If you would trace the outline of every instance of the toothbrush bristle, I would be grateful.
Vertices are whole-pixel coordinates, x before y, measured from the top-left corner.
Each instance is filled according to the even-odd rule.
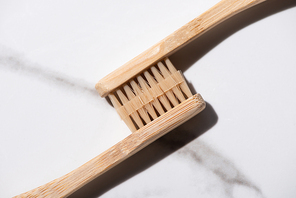
[[[128,126],[132,132],[136,131],[165,113],[174,107],[185,101],[188,98],[192,96],[192,94],[188,87],[184,78],[180,71],[177,71],[168,58],[164,58],[164,62],[158,62],[157,66],[153,66],[148,70],[145,71],[129,81],[130,82],[125,84],[120,88],[119,88],[109,95],[110,100],[120,116]]]

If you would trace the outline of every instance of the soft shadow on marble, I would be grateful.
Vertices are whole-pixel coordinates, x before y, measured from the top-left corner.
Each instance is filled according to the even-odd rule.
[[[226,39],[237,32],[250,25],[258,21],[282,11],[296,6],[296,0],[269,0],[252,8],[240,13],[234,17],[232,17],[210,30],[193,41],[181,49],[170,56],[171,61],[173,62],[176,68],[181,70],[184,72],[200,59],[206,54]]]
[[[133,179],[139,176],[142,177],[147,171],[151,170],[150,168],[158,167],[158,163],[167,162],[165,159],[190,142],[191,142],[214,126],[218,122],[218,117],[213,108],[208,102],[207,107],[199,114],[180,126],[146,147],[139,152],[129,158],[97,178],[70,196],[70,198],[88,197],[109,196],[109,193],[113,194],[114,193],[119,192],[115,189],[122,186],[129,185],[129,182],[134,183]],[[139,183],[152,182],[155,180],[144,177],[144,179],[140,179]],[[172,170],[168,167],[166,169],[171,176]],[[162,174],[157,173],[156,176],[158,175],[162,177]],[[122,197],[123,193],[119,196]],[[130,195],[126,196],[130,198]]]
[[[207,180],[203,180],[201,184],[197,183],[196,186],[205,186],[211,190],[202,190],[200,191],[208,196],[213,193],[212,186],[215,185],[220,189],[224,189],[218,194],[225,197],[237,197],[233,195],[238,193],[237,187],[243,188],[243,190],[252,191],[260,197],[263,197],[260,188],[247,179],[233,164],[204,142],[195,138],[197,138],[217,123],[218,117],[210,104],[207,104],[207,108],[200,114],[186,123],[155,142],[117,167],[103,175],[71,196],[72,197],[96,197],[101,195],[107,197],[113,197],[121,183],[153,166],[157,167],[157,163],[166,157],[175,158],[178,160],[184,159],[185,164],[196,166],[196,170],[193,173],[208,175],[215,178],[216,183],[210,182],[207,187]],[[36,78],[42,82],[56,85],[57,88],[63,88],[68,90],[98,97],[96,91],[89,86],[83,80],[72,78],[68,76],[42,67],[27,60],[12,50],[2,48],[0,56],[0,68],[9,72],[13,72],[19,75],[25,75]],[[122,197],[143,197],[159,196],[164,197],[171,196],[178,193],[170,186],[162,186],[161,190],[157,186],[161,185],[154,181],[156,186],[151,185],[149,189],[139,189],[141,194],[135,192],[130,193],[121,193]],[[195,183],[195,180],[188,180],[188,182]],[[191,86],[193,92],[196,92],[192,85]],[[188,189],[185,188],[183,193]],[[108,191],[113,188],[115,190]],[[200,190],[200,187],[196,188]]]
[[[202,112],[181,126],[159,139],[136,154],[102,175],[73,194],[69,198],[90,197],[174,197],[186,197],[187,193],[201,198],[212,197],[232,198],[241,197],[242,194],[260,198],[264,197],[259,187],[249,179],[228,159],[221,154],[207,143],[198,138],[217,123],[218,117],[211,105],[207,103],[207,108]]]

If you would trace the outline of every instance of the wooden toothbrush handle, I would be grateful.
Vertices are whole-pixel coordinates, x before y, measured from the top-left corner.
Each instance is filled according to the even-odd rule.
[[[234,15],[249,8],[267,0],[222,0],[217,4],[207,11],[198,17],[191,21],[162,40],[158,43],[114,71],[102,79],[96,84],[96,88],[99,93],[102,97],[106,96],[115,89],[120,86],[127,81],[157,62],[168,56],[186,44],[222,22]]]
[[[49,198],[50,197],[56,198],[67,197],[80,188],[110,169],[148,145],[157,139],[202,111],[206,105],[202,97],[198,94],[196,94],[155,120],[154,122],[151,122],[127,137],[101,154],[86,163],[78,168],[62,177],[52,181],[44,185],[30,191],[14,197],[17,198],[31,198],[36,197],[40,198],[45,197]]]

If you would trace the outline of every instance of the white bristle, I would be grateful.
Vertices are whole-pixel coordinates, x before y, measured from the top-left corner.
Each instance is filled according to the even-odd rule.
[[[145,125],[158,118],[158,115],[162,116],[165,112],[170,110],[177,105],[186,100],[184,96],[189,97],[192,95],[180,71],[177,71],[169,60],[170,59],[165,58],[166,67],[161,61],[157,63],[158,68],[153,65],[150,69],[153,75],[153,76],[147,71],[142,72],[146,79],[139,75],[136,78],[139,84],[136,83],[136,81],[131,79],[128,84],[123,84],[122,89],[117,89],[116,92],[121,102],[119,102],[115,95],[109,93],[109,98],[120,116],[127,124],[131,131],[135,131],[137,128],[141,128]],[[122,92],[123,89],[125,93]]]
[[[126,97],[122,92],[121,90],[117,90],[116,92],[125,107],[126,107],[127,111],[133,119],[139,128],[143,127],[144,125],[142,121],[137,112],[133,111],[133,109],[131,105]]]
[[[134,106],[134,110],[135,108],[139,113],[142,118],[145,122],[146,124],[150,122],[151,122],[151,120],[149,116],[145,110],[143,109],[143,105],[144,105],[138,97],[138,96],[135,95],[132,90],[128,85],[124,85],[124,89],[127,95],[129,100],[132,101],[130,100],[135,99],[130,103]]]
[[[150,91],[149,90],[150,88],[146,81],[140,76],[138,76],[137,79],[141,87],[146,93],[151,95]],[[159,114],[161,115],[165,113],[158,99],[156,98],[154,98],[154,100],[152,102],[153,105]]]
[[[164,60],[170,72],[173,73],[174,73],[178,71],[176,69],[168,58],[165,58]]]
[[[171,75],[171,72],[167,70],[167,68],[162,64],[164,63],[160,62],[157,64],[161,72],[165,79],[166,78],[168,80],[174,81],[174,80]],[[178,86],[176,86],[172,88],[173,93],[174,93],[179,100],[181,102],[185,101],[185,98],[183,94]],[[169,59],[165,59],[168,60],[170,63]],[[174,66],[173,68],[175,69]],[[172,67],[172,64],[171,65]]]
[[[165,78],[168,78],[171,74],[167,69],[162,62],[158,62],[157,64],[162,74]]]
[[[178,71],[172,74],[172,79],[173,77],[175,81],[180,82],[179,86],[182,91],[187,97],[188,98],[192,96],[192,94],[182,74],[180,71]]]
[[[117,109],[121,107],[122,106],[115,96],[114,97],[114,93],[113,95],[112,93],[108,95],[110,100],[114,107],[115,108]]]
[[[160,101],[167,111],[171,109],[172,108],[167,98],[165,97],[167,96],[162,95],[163,92],[160,88],[155,80],[150,74],[149,72],[145,71],[144,74],[149,83],[151,88],[156,92],[160,93],[161,95],[158,96],[158,97]]]
[[[130,83],[136,95],[140,96],[140,94],[143,98],[144,93],[135,81],[132,80]],[[150,103],[148,103],[144,105],[144,107],[148,112],[153,119],[156,119],[157,117],[157,115],[154,109]],[[143,99],[144,101],[144,98]]]
[[[179,78],[174,80],[180,81],[178,80],[182,81],[180,80],[185,81],[179,85],[181,89],[185,94],[187,97],[191,97],[192,95],[192,94],[184,78],[182,77],[184,76],[180,76],[176,77]],[[164,60],[169,70],[172,74],[174,74],[178,72],[171,62],[168,58],[165,58]]]
[[[110,100],[114,107],[117,111],[122,120],[123,120],[132,132],[135,132],[137,130],[134,124],[129,116],[122,105],[120,103],[116,97],[115,97],[112,93],[108,95]]]
[[[167,85],[166,82],[165,82],[163,77],[155,67],[152,67],[151,70],[154,76],[159,83],[163,83],[159,85],[164,89],[162,90],[166,92],[165,93],[168,98],[173,105],[174,107],[178,105],[179,103],[173,93],[172,90],[163,90],[166,89],[171,85]],[[162,85],[164,86],[161,86]]]

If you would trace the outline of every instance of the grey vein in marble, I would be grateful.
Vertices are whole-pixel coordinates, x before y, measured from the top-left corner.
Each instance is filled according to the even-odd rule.
[[[98,93],[96,92],[94,87],[90,86],[88,83],[83,80],[71,77],[66,75],[59,72],[52,71],[49,69],[33,63],[27,60],[20,55],[10,49],[0,46],[0,60],[0,68],[5,69],[9,71],[23,75],[32,76],[41,81],[56,85],[61,88],[69,89],[73,91],[84,92],[95,97],[98,97]]]
[[[190,163],[202,165],[204,167],[209,171],[215,174],[222,182],[224,187],[225,193],[229,198],[235,198],[234,191],[235,186],[242,186],[252,191],[258,196],[255,197],[264,197],[259,187],[251,181],[230,161],[213,149],[208,145],[204,141],[198,140],[189,144],[177,152],[178,155],[184,157],[188,159]]]
[[[186,130],[182,132],[182,137],[178,136],[168,136],[174,138],[170,138],[164,137],[158,141],[158,146],[165,150],[172,150],[172,157],[186,162],[184,163],[191,164],[196,167],[195,173],[200,174],[200,173],[205,174],[214,175],[214,184],[225,192],[221,192],[221,197],[233,198],[240,197],[235,194],[235,187],[240,186],[245,188],[249,191],[253,191],[253,195],[260,198],[264,197],[259,187],[258,187],[244,176],[236,167],[233,163],[224,157],[204,142],[198,139],[183,147],[181,146],[187,143],[183,141],[186,135]],[[88,85],[83,80],[72,78],[66,75],[46,69],[36,64],[31,63],[16,53],[10,50],[1,50],[7,53],[0,53],[0,68],[12,72],[24,75],[36,77],[38,80],[58,85],[59,88],[64,88],[69,90],[76,91],[97,97],[98,95],[95,90]],[[123,197],[169,197],[175,193],[176,189],[165,186],[157,187],[155,186],[150,189],[139,189],[140,191],[132,193],[131,194],[122,192],[119,194]],[[120,185],[118,190],[116,186],[112,191],[107,192],[103,197],[114,197],[120,190]],[[206,196],[213,194],[209,189]],[[202,192],[198,197],[203,197]],[[205,185],[212,186],[213,184],[207,184]],[[188,132],[187,136],[191,134]],[[176,150],[177,148],[177,152],[173,152]],[[202,181],[206,183],[208,181]]]

